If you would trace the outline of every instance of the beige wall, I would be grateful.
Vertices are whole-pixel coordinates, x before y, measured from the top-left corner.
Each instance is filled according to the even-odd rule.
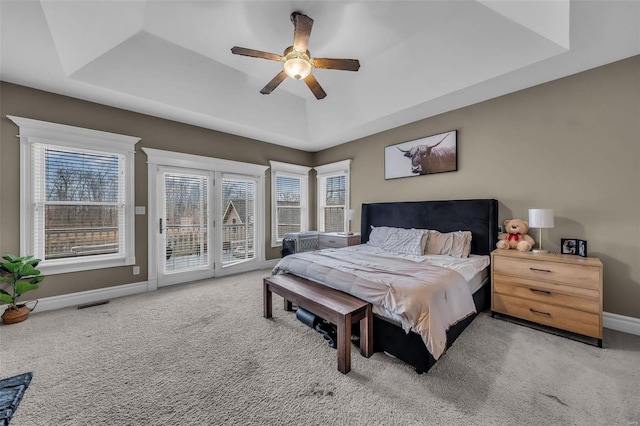
[[[588,255],[602,259],[604,266],[604,311],[640,319],[640,56],[626,60],[407,125],[317,153],[314,160],[317,165],[352,157],[351,202],[357,212],[363,202],[406,200],[430,200],[492,197],[500,201],[500,220],[515,218],[528,219],[528,208],[554,208],[555,228],[543,231],[543,247],[558,252],[560,237],[578,238],[588,240]],[[453,129],[458,129],[458,172],[384,181],[384,147]],[[359,230],[359,216],[352,224],[352,229]],[[537,229],[529,232],[537,240]]]
[[[136,145],[135,166],[135,205],[147,206],[148,190],[146,156],[140,148],[145,147],[265,165],[269,165],[269,160],[312,166],[313,154],[245,138],[114,108],[7,83],[0,81],[0,253],[19,253],[19,142],[17,137],[18,127],[5,116],[11,115],[139,137],[141,141]],[[39,289],[28,296],[44,297],[143,281],[147,280],[147,216],[135,216],[136,263],[141,269],[140,275],[133,276],[131,267],[112,268],[100,270],[48,276]],[[269,235],[266,242],[267,259],[280,258],[280,248],[271,248]],[[266,207],[266,229],[270,229],[271,209]],[[270,189],[270,173],[266,172],[266,187]],[[270,207],[270,190],[266,191],[266,205]]]
[[[500,200],[500,220],[515,217],[526,219],[528,208],[554,208],[556,228],[543,231],[543,246],[558,251],[561,237],[587,239],[589,255],[598,257],[605,263],[604,308],[607,312],[640,318],[640,59],[635,57],[576,75],[417,122],[316,153],[308,153],[5,83],[0,85],[0,252],[17,252],[19,248],[19,149],[16,126],[5,118],[7,114],[141,137],[136,156],[136,205],[147,205],[147,181],[146,156],[139,150],[142,146],[267,165],[270,160],[313,166],[351,158],[351,201],[357,215],[351,226],[359,231],[359,206],[364,202],[408,200],[430,200],[492,197]],[[385,181],[383,175],[384,147],[453,129],[458,129],[458,172]],[[133,276],[129,267],[48,277],[35,298],[147,280],[147,216],[136,216],[136,256],[142,275]],[[315,208],[315,183],[312,172],[310,182],[311,213]],[[279,258],[279,250],[271,248],[267,235],[267,258]],[[270,224],[270,196],[267,190],[266,224]]]

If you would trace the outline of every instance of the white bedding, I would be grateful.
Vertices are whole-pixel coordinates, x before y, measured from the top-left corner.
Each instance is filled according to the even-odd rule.
[[[338,249],[329,249],[286,256],[274,267],[273,273],[292,273],[346,292],[371,303],[376,313],[398,321],[406,332],[412,330],[420,334],[427,348],[437,361],[446,348],[446,333],[450,326],[476,312],[469,285],[489,264],[489,256],[472,256],[468,258],[458,258],[440,255],[423,256],[391,253],[367,244]]]

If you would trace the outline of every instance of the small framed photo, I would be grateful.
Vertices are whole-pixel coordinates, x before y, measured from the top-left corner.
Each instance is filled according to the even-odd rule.
[[[582,257],[587,257],[587,241],[585,240],[577,240],[577,254]]]
[[[578,240],[576,239],[568,239],[562,238],[561,241],[561,254],[565,254],[576,255],[577,253]],[[586,250],[586,243],[585,245],[585,252]]]

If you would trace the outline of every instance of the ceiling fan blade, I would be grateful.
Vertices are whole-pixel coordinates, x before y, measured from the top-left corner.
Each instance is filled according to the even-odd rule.
[[[322,69],[333,69],[337,70],[358,71],[360,64],[357,59],[342,59],[320,58],[314,58],[311,62],[314,67]]]
[[[244,48],[236,46],[234,46],[231,50],[233,54],[235,54],[252,57],[259,58],[276,61],[280,61],[283,59],[281,55],[276,54],[257,50]]]
[[[313,93],[318,100],[325,98],[327,95],[325,91],[322,88],[313,74],[309,74],[308,76],[304,78],[304,80],[307,85]]]
[[[260,92],[260,93],[265,94],[270,94],[287,76],[287,75],[284,70],[281,70]]]
[[[309,39],[313,24],[313,19],[312,19],[305,15],[297,12],[292,12],[291,19],[295,27],[294,32],[294,39],[293,46],[296,51],[304,53],[307,51],[307,47]]]

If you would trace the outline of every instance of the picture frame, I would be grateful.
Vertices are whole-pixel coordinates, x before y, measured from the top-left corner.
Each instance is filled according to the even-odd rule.
[[[457,171],[457,130],[445,132],[385,147],[385,180],[448,172]]]
[[[577,240],[577,252],[578,256],[585,257],[587,257],[587,241],[585,240],[579,240],[581,239]]]
[[[577,239],[562,238],[561,241],[561,254],[577,255],[578,241]]]

